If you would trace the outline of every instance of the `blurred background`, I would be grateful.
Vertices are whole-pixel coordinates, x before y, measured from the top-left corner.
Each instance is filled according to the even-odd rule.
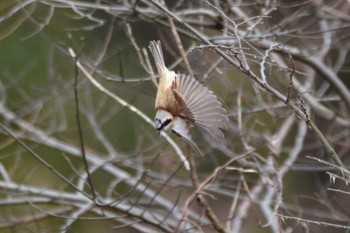
[[[350,206],[349,172],[350,158],[350,16],[350,4],[347,0],[312,1],[238,1],[226,0],[194,1],[116,0],[75,1],[63,0],[1,0],[0,8],[0,232],[305,232],[349,232]],[[214,142],[207,133],[193,127],[191,134],[204,156],[189,148],[185,141],[170,132],[160,137],[153,125],[155,99],[158,77],[148,46],[151,40],[161,40],[167,66],[176,72],[190,74],[214,92],[223,105],[230,120],[224,141]]]

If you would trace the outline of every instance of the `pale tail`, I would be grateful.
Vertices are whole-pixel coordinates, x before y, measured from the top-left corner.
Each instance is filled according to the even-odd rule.
[[[162,70],[165,66],[165,64],[162,50],[161,43],[160,41],[151,41],[149,47],[150,50],[154,58],[155,64],[157,65],[158,71],[160,74],[164,71]]]

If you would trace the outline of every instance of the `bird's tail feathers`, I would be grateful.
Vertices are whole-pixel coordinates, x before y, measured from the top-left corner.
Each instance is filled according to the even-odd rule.
[[[159,41],[151,41],[149,47],[150,50],[154,58],[155,63],[157,66],[159,72],[161,73],[165,67],[164,57],[163,54],[161,44],[162,43],[158,40]]]

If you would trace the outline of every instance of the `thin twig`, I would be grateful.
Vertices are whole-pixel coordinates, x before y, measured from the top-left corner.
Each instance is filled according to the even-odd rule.
[[[177,28],[175,24],[174,23],[173,19],[169,16],[167,14],[167,16],[170,26],[172,33],[174,36],[175,41],[178,49],[185,64],[185,66],[189,75],[193,78],[194,78],[194,75],[189,62],[188,60],[182,44],[181,40],[177,31]]]
[[[78,130],[80,145],[81,153],[87,175],[87,179],[92,196],[92,199],[95,200],[96,196],[91,176],[89,169],[89,166],[86,157],[85,149],[84,140],[81,123],[80,118],[79,100],[78,91],[78,77],[79,73],[77,65],[78,59],[79,58],[75,57],[75,76],[74,89],[74,93],[76,112],[76,118]]]
[[[343,225],[331,223],[319,221],[310,220],[302,218],[295,217],[293,216],[289,216],[278,214],[275,215],[279,217],[283,220],[283,221],[287,219],[288,220],[296,220],[298,222],[310,224],[317,224],[315,225],[330,227],[344,229],[350,230],[350,226],[346,225]]]
[[[119,69],[119,71],[120,69],[119,74],[121,78],[122,82],[125,82],[124,70],[123,63],[123,59],[121,55],[121,49],[118,48],[118,57]]]
[[[115,23],[115,16],[112,16],[111,19],[110,23],[108,27],[107,33],[105,37],[105,40],[102,47],[100,52],[99,53],[96,57],[96,58],[93,63],[93,67],[96,68],[101,62],[105,56],[113,34]]]
[[[286,102],[288,103],[290,101],[290,97],[291,91],[293,84],[293,77],[296,69],[295,66],[293,58],[289,53],[289,57],[291,61],[292,65],[292,71],[289,76],[290,79],[289,80],[288,90],[287,95]]]

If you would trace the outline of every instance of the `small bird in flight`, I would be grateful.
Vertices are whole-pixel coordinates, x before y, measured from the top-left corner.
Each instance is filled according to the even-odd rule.
[[[182,74],[177,74],[173,71],[169,71],[165,65],[163,54],[160,41],[151,41],[149,47],[152,54],[159,73],[159,82],[155,105],[156,114],[154,122],[158,131],[170,129],[176,134],[184,138],[191,143],[194,147],[200,151],[196,145],[192,140],[189,132],[194,123],[206,131],[217,141],[223,139],[225,134],[219,129],[227,129],[228,119],[225,114],[225,110],[213,92],[193,78]]]

